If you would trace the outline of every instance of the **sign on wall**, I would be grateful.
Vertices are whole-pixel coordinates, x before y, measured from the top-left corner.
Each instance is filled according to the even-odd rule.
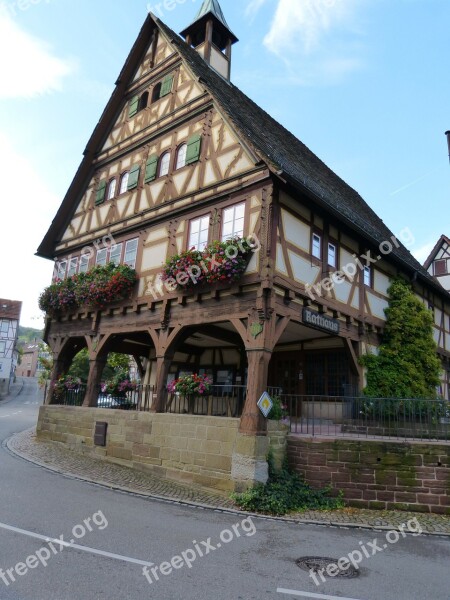
[[[307,325],[326,332],[336,335],[340,333],[340,322],[337,320],[327,316],[319,313],[308,308],[303,308],[303,322]]]

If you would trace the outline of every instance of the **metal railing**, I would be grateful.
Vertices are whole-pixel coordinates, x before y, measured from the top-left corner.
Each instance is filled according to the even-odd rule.
[[[240,417],[242,413],[246,396],[246,386],[226,385],[222,386],[218,385],[212,385],[210,393],[202,396],[184,396],[179,393],[169,394],[165,409],[166,413],[201,415],[232,417]]]
[[[384,398],[348,397],[282,395],[280,399],[289,415],[291,433],[303,435],[341,437],[376,438],[425,440],[436,440],[450,442],[450,402],[443,400],[406,399]]]
[[[155,393],[155,386],[143,385],[138,385],[135,390],[117,394],[104,393],[101,386],[98,387],[97,404],[97,408],[102,408],[126,410],[149,411],[152,405]],[[63,392],[53,392],[53,404],[68,406],[82,406],[86,395],[87,388],[86,384],[81,384],[73,389],[68,389]]]

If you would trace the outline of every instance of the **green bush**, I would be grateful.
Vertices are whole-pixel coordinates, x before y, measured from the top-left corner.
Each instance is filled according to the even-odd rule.
[[[296,473],[290,471],[286,462],[281,471],[274,470],[272,457],[269,455],[269,479],[266,484],[259,484],[254,488],[238,494],[232,494],[232,498],[242,510],[280,516],[293,512],[308,510],[332,510],[344,507],[342,491],[337,497],[331,497],[331,486],[318,490],[313,489]]]

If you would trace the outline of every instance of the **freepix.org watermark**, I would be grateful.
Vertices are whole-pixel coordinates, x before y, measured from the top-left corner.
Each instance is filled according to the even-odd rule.
[[[43,3],[49,4],[52,0],[18,0],[16,1],[4,2],[0,2],[0,16],[9,17],[16,17],[19,12],[24,12],[28,10],[33,6]]]
[[[338,285],[347,280],[353,282],[358,272],[363,272],[366,267],[370,267],[392,253],[394,248],[399,249],[403,243],[406,246],[414,244],[415,239],[409,228],[404,228],[398,237],[393,236],[388,240],[383,241],[378,248],[379,254],[373,256],[370,250],[358,257],[357,253],[352,255],[353,260],[317,283],[315,284],[306,284],[304,289],[312,300],[322,296],[324,292],[330,292]]]
[[[164,18],[165,11],[170,12],[176,9],[178,5],[182,5],[189,1],[193,3],[197,2],[197,0],[164,0],[160,2],[150,3],[147,4],[147,8],[148,12],[152,13],[160,18]]]
[[[399,540],[406,538],[409,533],[414,537],[419,536],[424,532],[417,518],[413,518],[400,526],[398,530],[392,530],[386,533],[384,540],[380,541],[376,538],[369,542],[365,543],[361,541],[359,543],[360,548],[349,553],[335,562],[332,562],[322,569],[317,570],[311,569],[309,575],[317,587],[326,582],[326,577],[333,578],[346,571],[352,566],[356,569],[359,569],[361,563],[386,550],[392,545],[396,544]]]
[[[143,574],[150,585],[161,580],[161,578],[169,576],[175,571],[185,568],[192,569],[194,564],[197,560],[205,557],[244,535],[244,537],[252,537],[256,532],[256,527],[253,522],[251,516],[234,525],[229,529],[223,530],[219,535],[219,541],[213,545],[211,537],[204,541],[199,542],[193,540],[192,547],[175,556],[169,561],[162,562],[161,564],[150,567],[147,566],[143,567]]]
[[[217,254],[213,254],[196,264],[192,265],[185,270],[180,270],[176,277],[162,280],[160,275],[153,277],[153,280],[147,284],[145,295],[152,296],[154,300],[162,297],[166,291],[170,293],[176,291],[179,286],[186,286],[191,283],[196,284],[203,275],[213,271],[216,267],[220,267],[221,261],[217,259]],[[236,258],[240,252],[245,253],[249,247],[252,253],[258,253],[262,247],[257,235],[253,234],[244,239],[237,239],[229,242],[225,250],[225,258],[231,260]]]
[[[98,511],[91,516],[85,519],[82,524],[78,524],[73,527],[71,532],[70,541],[66,542],[63,535],[56,538],[46,540],[46,545],[43,546],[33,554],[29,555],[23,562],[18,562],[15,566],[5,569],[0,567],[0,580],[7,587],[16,582],[18,578],[23,577],[28,574],[28,572],[41,566],[46,567],[52,558],[62,552],[65,548],[69,548],[78,540],[84,538],[87,533],[94,531],[94,527],[98,530],[104,530],[108,526],[108,522],[102,511]]]

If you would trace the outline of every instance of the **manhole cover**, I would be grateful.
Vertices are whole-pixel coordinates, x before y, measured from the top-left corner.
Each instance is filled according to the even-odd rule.
[[[325,576],[336,578],[355,578],[359,576],[359,570],[350,565],[348,560],[320,557],[304,557],[297,560],[296,561],[297,566],[303,570]]]

